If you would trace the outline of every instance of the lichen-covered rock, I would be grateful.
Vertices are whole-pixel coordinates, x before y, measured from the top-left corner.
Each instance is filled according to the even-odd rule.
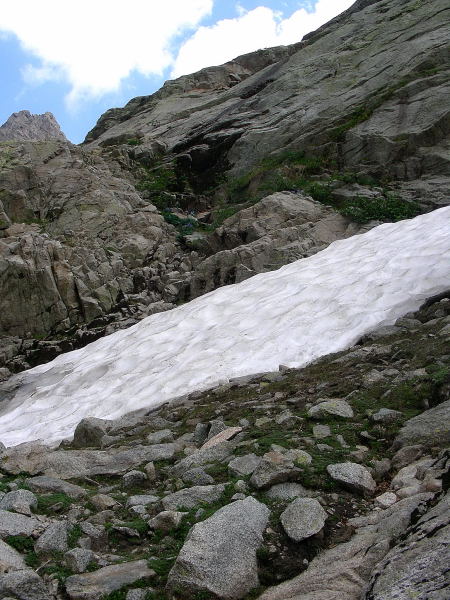
[[[184,598],[195,598],[198,593],[205,592],[224,600],[232,600],[244,597],[250,590],[258,585],[256,552],[262,543],[262,534],[266,526],[270,512],[268,508],[253,498],[249,497],[244,500],[239,500],[220,509],[209,518],[193,527],[168,577],[167,588],[176,594],[179,589],[183,590]]]
[[[49,525],[45,531],[37,540],[35,544],[35,550],[37,554],[50,554],[54,552],[66,552],[68,549],[68,534],[70,526],[67,521],[58,521]]]
[[[8,493],[0,500],[0,509],[12,511],[27,515],[31,515],[32,509],[36,508],[38,503],[37,498],[30,490],[20,489],[19,490],[15,490]]]

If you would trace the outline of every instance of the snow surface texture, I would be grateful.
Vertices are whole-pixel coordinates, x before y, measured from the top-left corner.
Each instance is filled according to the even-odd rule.
[[[367,233],[336,242],[314,256],[296,261],[273,272],[257,275],[239,284],[223,287],[168,312],[152,315],[130,328],[101,339],[83,348],[60,356],[51,362],[15,376],[9,383],[17,388],[13,397],[5,406],[0,417],[0,440],[8,446],[41,438],[47,443],[73,435],[74,428],[83,417],[91,416],[112,419],[141,408],[157,406],[169,399],[197,390],[203,390],[232,377],[278,369],[280,363],[294,367],[300,367],[323,355],[350,347],[364,334],[379,326],[391,324],[407,312],[418,309],[424,300],[450,287],[450,206],[409,220],[377,227]]]

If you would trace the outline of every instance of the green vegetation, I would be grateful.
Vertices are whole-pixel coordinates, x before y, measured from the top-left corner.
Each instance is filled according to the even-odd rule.
[[[37,511],[44,514],[52,514],[54,510],[55,505],[61,505],[61,510],[65,510],[69,508],[74,501],[72,498],[63,493],[52,493],[54,494],[49,494],[38,496],[38,504]]]
[[[82,535],[82,531],[80,526],[77,524],[75,524],[68,533],[68,542],[69,548],[75,548],[79,539]]]
[[[372,198],[359,198],[345,202],[343,206],[339,208],[340,213],[354,221],[364,223],[373,220],[388,221],[393,222],[414,217],[420,213],[419,206],[415,203],[410,203],[400,200],[388,192],[383,196]]]

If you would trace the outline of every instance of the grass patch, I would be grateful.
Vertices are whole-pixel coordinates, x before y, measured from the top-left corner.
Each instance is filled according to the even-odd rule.
[[[77,543],[79,539],[82,535],[83,533],[81,527],[77,524],[75,524],[68,533],[67,539],[69,548],[75,548]]]
[[[354,221],[361,223],[365,223],[372,220],[395,222],[400,220],[412,218],[418,215],[420,211],[418,204],[406,202],[386,192],[384,196],[373,198],[358,198],[347,201],[339,210],[340,213]]]
[[[41,513],[47,514],[51,514],[53,511],[53,507],[58,504],[61,504],[63,510],[67,510],[71,505],[75,501],[67,495],[63,493],[55,493],[46,495],[38,496],[38,504],[37,511]]]

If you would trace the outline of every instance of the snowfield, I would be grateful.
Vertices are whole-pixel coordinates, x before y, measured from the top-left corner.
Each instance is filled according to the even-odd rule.
[[[411,220],[382,225],[366,233],[333,243],[320,253],[285,266],[276,271],[258,275],[241,283],[221,288],[168,312],[152,315],[134,326],[101,339],[81,349],[60,356],[51,362],[14,376],[7,384],[15,393],[2,407],[0,419],[0,441],[9,446],[37,439],[50,443],[72,436],[75,426],[83,417],[92,416],[111,419],[141,408],[157,406],[169,399],[197,390],[203,390],[232,377],[278,369],[280,364],[301,367],[323,355],[348,348],[364,334],[379,326],[391,324],[399,317],[418,308],[425,299],[450,288],[450,206]]]

